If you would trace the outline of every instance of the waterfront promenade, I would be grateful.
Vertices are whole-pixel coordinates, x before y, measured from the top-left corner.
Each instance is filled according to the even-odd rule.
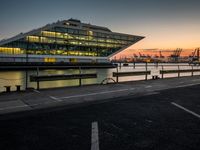
[[[200,104],[199,100],[200,80],[198,75],[193,77],[188,77],[142,81],[103,85],[94,85],[90,86],[53,89],[15,93],[4,93],[0,95],[0,99],[1,113],[0,118],[1,122],[0,127],[0,149],[13,150],[20,150],[24,149],[29,150],[47,150],[51,149],[58,150],[70,149],[75,150],[106,150],[110,149],[119,150],[151,150],[167,150],[171,149],[192,150],[199,150],[200,146],[199,140],[200,138],[200,112],[199,108]]]
[[[144,81],[124,82],[116,84],[98,85],[91,85],[79,87],[70,87],[51,89],[44,89],[39,91],[37,90],[32,90],[19,92],[3,93],[0,94],[0,115],[7,114],[16,112],[33,111],[44,110],[48,108],[76,107],[76,106],[92,104],[93,103],[101,103],[106,102],[112,100],[116,100],[128,96],[139,96],[156,94],[160,91],[167,89],[173,89],[195,85],[200,84],[200,76],[196,76],[192,77],[173,78],[153,80]]]

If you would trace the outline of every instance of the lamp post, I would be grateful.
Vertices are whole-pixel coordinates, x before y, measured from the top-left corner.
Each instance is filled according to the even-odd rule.
[[[29,42],[29,37],[27,37],[27,41],[26,54],[26,75],[25,79],[26,77],[25,86],[26,91],[28,88],[28,67],[27,69],[28,65],[28,56]]]

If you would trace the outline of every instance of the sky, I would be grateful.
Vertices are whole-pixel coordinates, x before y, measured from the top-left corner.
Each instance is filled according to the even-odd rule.
[[[11,37],[22,32],[26,32],[33,29],[43,26],[49,23],[55,22],[58,20],[63,20],[73,18],[81,20],[82,22],[89,23],[96,25],[105,26],[111,29],[112,31],[137,35],[145,36],[146,38],[129,48],[128,52],[132,53],[130,49],[173,49],[180,48],[193,50],[195,48],[200,46],[200,8],[199,10],[200,0],[103,0],[99,1],[93,0],[0,0],[0,40]]]

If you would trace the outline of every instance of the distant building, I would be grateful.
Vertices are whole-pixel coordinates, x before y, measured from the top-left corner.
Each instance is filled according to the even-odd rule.
[[[70,19],[69,20],[59,21],[31,31],[26,33],[21,33],[14,37],[4,40],[0,41],[0,62],[73,62],[71,63],[80,62],[108,62],[109,58],[144,38],[145,37],[132,35],[113,32],[109,29],[105,27],[97,26],[83,23],[82,24],[80,20]]]

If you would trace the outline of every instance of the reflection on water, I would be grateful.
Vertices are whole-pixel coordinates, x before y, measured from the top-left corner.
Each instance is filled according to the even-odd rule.
[[[3,71],[1,72],[0,73],[0,91],[5,91],[4,86],[8,86],[7,85],[11,86],[11,90],[15,90],[15,85],[21,85],[22,89],[25,89],[25,85],[26,79],[25,80],[26,72],[24,71]],[[110,77],[112,76],[112,72],[116,70],[116,69],[85,69],[80,71],[83,73],[97,73],[97,78],[91,79],[83,79],[81,83],[86,85],[89,84],[94,84],[101,83],[106,77]],[[56,87],[71,86],[75,86],[79,85],[79,80],[75,80],[77,79],[73,80],[64,80],[52,81],[48,81],[40,82],[40,88],[49,88]],[[55,70],[51,69],[53,70],[43,70],[39,71],[39,75],[44,75],[63,74],[79,74],[79,70],[77,69],[59,70]],[[37,83],[35,82],[28,82],[28,87],[31,87],[35,88],[37,87]],[[28,76],[33,75],[37,75],[37,71],[35,70],[31,71],[28,71]]]
[[[11,90],[15,90],[15,85],[21,85],[23,90],[25,87],[25,71],[3,71],[1,72],[0,73],[0,91],[5,91],[4,86],[8,86],[7,85],[11,86]],[[112,73],[117,71],[116,70],[118,69],[84,69],[80,71],[83,73],[97,73],[97,78],[95,79],[84,79],[82,80],[82,84],[98,84],[102,82],[105,78],[111,78],[116,79],[112,77]],[[76,86],[80,83],[79,82],[78,80],[60,80],[58,81],[50,81],[40,82],[40,88],[63,87],[64,86]],[[41,75],[62,74],[78,74],[80,70],[76,69],[72,69],[62,70],[52,69],[50,70],[43,70],[39,71],[40,76]],[[144,64],[138,64],[135,69],[133,66],[127,67],[123,67],[118,71],[120,72],[133,71],[145,71],[145,69]],[[144,80],[146,76],[133,76],[131,77],[120,77],[119,80],[120,81],[143,80]],[[174,70],[178,69],[178,66],[174,64],[171,66],[166,66],[165,64],[161,64],[164,65],[164,70],[169,70],[174,69]],[[28,82],[28,87],[31,87],[36,88],[36,85],[37,86],[35,82]],[[38,71],[34,70],[32,71],[28,71],[28,75],[36,75]],[[169,74],[164,76],[165,78],[172,77],[176,77],[177,73],[173,74]],[[180,69],[191,69],[191,66],[180,66]],[[147,67],[149,71],[157,66],[152,65]],[[183,73],[185,74],[181,74],[181,76],[189,76],[192,74],[190,73]],[[200,71],[193,74],[196,75],[200,75]],[[198,69],[200,67],[196,66],[195,65],[194,69]],[[162,70],[162,66],[157,67],[161,70]],[[149,74],[148,79],[151,79],[151,76]]]

